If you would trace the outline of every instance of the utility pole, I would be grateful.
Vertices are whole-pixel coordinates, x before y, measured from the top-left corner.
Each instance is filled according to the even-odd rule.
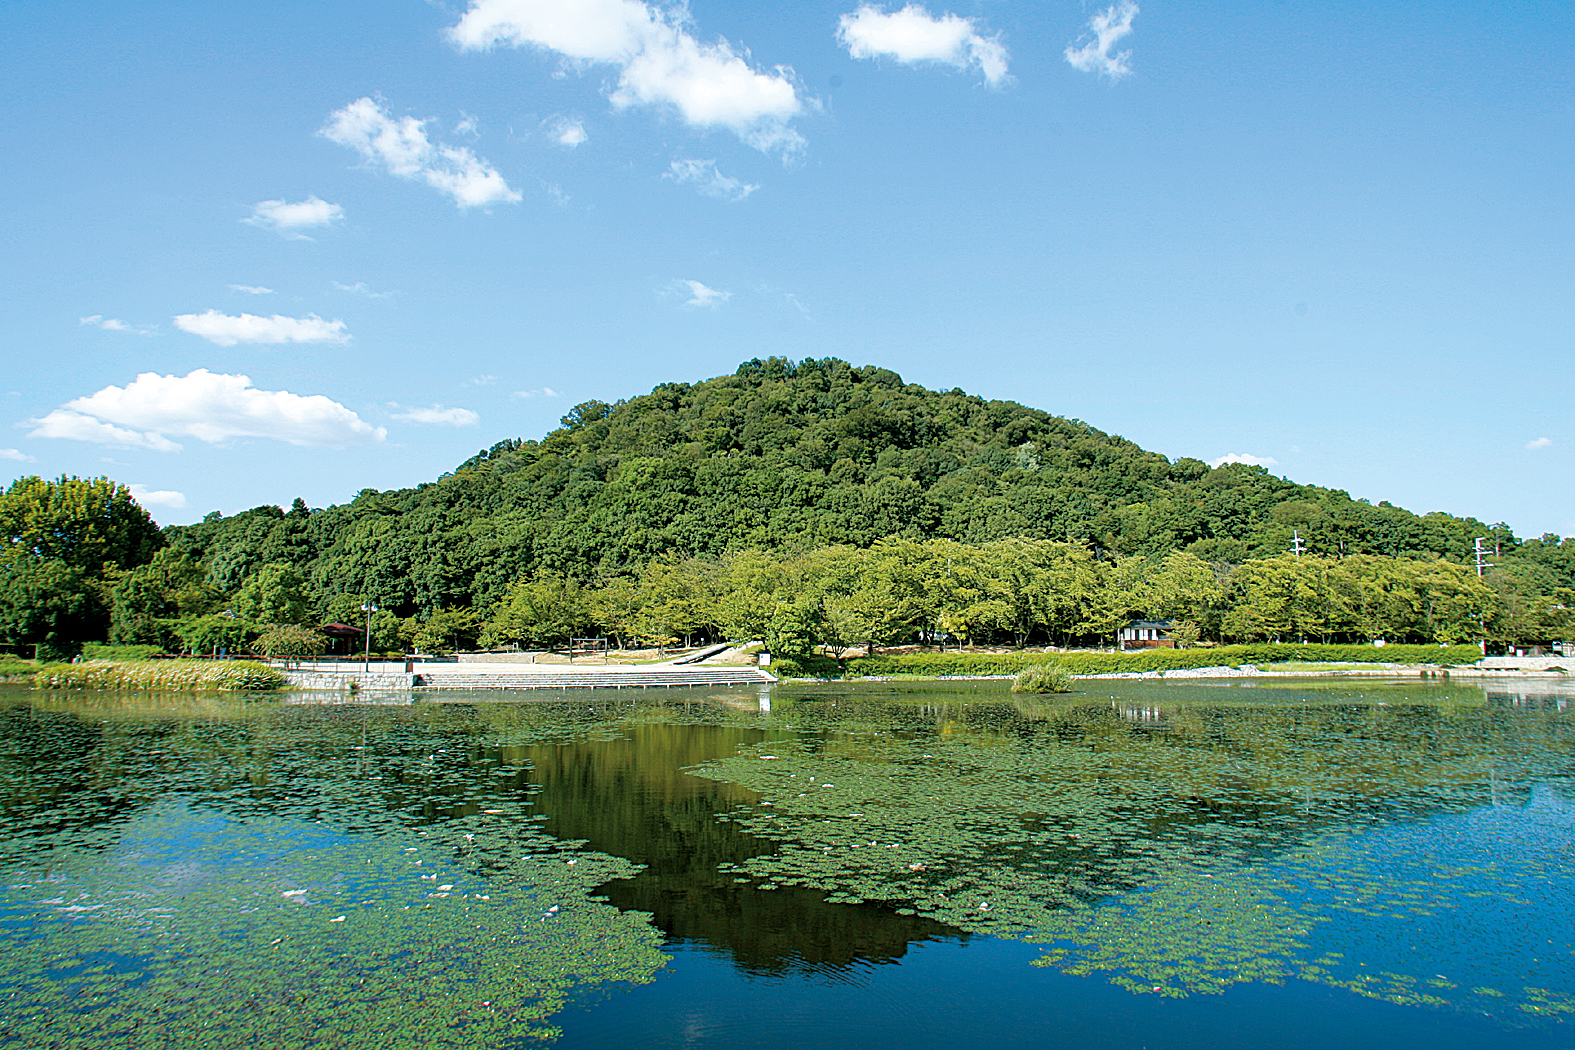
[[[379,609],[374,603],[368,602],[362,605],[362,609],[366,614],[366,632],[364,638],[365,643],[363,671],[364,674],[369,672],[370,644],[370,626],[372,614]]]
[[[1475,537],[1473,550],[1475,570],[1479,579],[1483,577],[1486,568],[1493,567],[1493,563],[1487,561],[1489,553],[1484,544],[1488,537]],[[1479,615],[1479,648],[1482,654],[1486,656],[1485,633],[1485,619]]]
[[[1493,567],[1493,563],[1486,561],[1490,554],[1484,544],[1489,537],[1477,537],[1474,541],[1474,561],[1476,572],[1479,578],[1483,576],[1486,568]]]
[[[1306,550],[1305,546],[1299,535],[1299,528],[1293,531],[1293,541],[1290,552],[1299,558]]]

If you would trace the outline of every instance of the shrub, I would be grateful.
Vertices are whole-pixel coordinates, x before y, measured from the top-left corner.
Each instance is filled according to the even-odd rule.
[[[771,664],[768,670],[778,678],[788,678],[805,677],[804,667],[795,659],[788,657],[781,657],[773,656]]]
[[[133,644],[117,645],[104,643],[90,642],[83,645],[82,654],[87,660],[104,660],[141,661],[163,652],[162,646],[149,644]]]
[[[1011,688],[1013,693],[1066,693],[1072,691],[1073,683],[1072,675],[1058,662],[1047,662],[1024,668],[1016,677]]]
[[[1079,675],[1190,669],[1215,666],[1265,665],[1289,660],[1318,662],[1425,664],[1456,665],[1474,663],[1481,655],[1475,646],[1391,645],[1381,648],[1363,645],[1340,645],[1264,643],[1189,650],[1152,649],[1129,653],[1064,653],[1055,658],[1070,674]],[[857,657],[847,662],[848,674],[859,676],[922,675],[928,676],[1013,675],[1046,658],[1040,652],[998,654],[938,653],[891,656]]]

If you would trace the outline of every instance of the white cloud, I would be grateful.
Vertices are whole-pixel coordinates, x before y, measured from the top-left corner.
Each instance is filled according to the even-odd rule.
[[[339,320],[327,321],[312,313],[305,318],[293,318],[276,314],[268,317],[246,314],[231,316],[211,309],[201,314],[178,315],[173,319],[176,327],[221,346],[230,346],[240,343],[276,344],[289,343],[346,343],[350,337],[344,322]]]
[[[19,462],[35,462],[35,458],[16,449],[8,448],[0,448],[0,460],[5,460]]]
[[[331,281],[332,287],[340,291],[361,295],[373,299],[391,298],[394,294],[393,292],[373,292],[365,282],[358,282],[352,285],[347,285],[337,281]]]
[[[837,37],[852,57],[868,59],[890,58],[904,64],[939,63],[960,69],[977,68],[991,86],[998,86],[1007,79],[1008,53],[997,35],[987,37],[981,34],[975,21],[949,13],[937,18],[915,3],[889,14],[874,5],[863,4],[853,13],[840,16]]]
[[[684,6],[658,7],[635,0],[472,0],[469,9],[449,31],[449,39],[465,50],[481,50],[498,44],[536,47],[562,55],[573,68],[602,63],[620,68],[609,98],[614,107],[655,106],[675,110],[687,125],[702,128],[725,128],[756,149],[789,157],[801,151],[805,140],[787,124],[806,109],[790,69],[780,66],[768,73],[752,68],[747,51],[736,50],[725,40],[703,45],[684,28],[689,16]]]
[[[1277,465],[1277,461],[1271,457],[1260,457],[1248,454],[1238,453],[1228,453],[1209,462],[1209,466],[1216,468],[1223,465],[1236,463],[1255,466],[1271,467]]]
[[[182,446],[157,433],[147,433],[114,425],[66,408],[57,408],[41,418],[27,422],[34,428],[27,436],[76,440],[117,447],[144,448],[154,451],[169,452],[179,451]]]
[[[262,295],[273,294],[274,290],[269,287],[234,284],[230,284],[229,288],[233,291],[250,295]]]
[[[685,306],[714,308],[731,297],[731,292],[711,288],[698,281],[692,280],[684,280],[678,283],[687,288],[691,297],[684,304]]]
[[[1544,436],[1535,439],[1527,443],[1526,448],[1529,450],[1540,450],[1550,447],[1555,443],[1549,438]]]
[[[435,405],[429,408],[413,408],[403,413],[396,414],[394,418],[418,424],[447,426],[473,426],[479,424],[479,415],[472,410],[461,408],[445,408],[439,405]]]
[[[1079,71],[1099,73],[1113,80],[1118,80],[1130,74],[1130,50],[1111,54],[1111,49],[1119,40],[1132,33],[1132,21],[1139,12],[1138,5],[1130,0],[1122,0],[1090,18],[1089,27],[1095,38],[1080,47],[1068,45],[1064,53],[1067,61]]]
[[[760,188],[758,184],[749,184],[719,171],[715,160],[681,159],[672,161],[664,178],[670,179],[681,184],[693,184],[703,195],[735,202],[743,200]]]
[[[407,116],[396,120],[371,98],[363,97],[334,112],[319,133],[332,141],[355,150],[369,161],[380,164],[397,177],[420,181],[450,196],[461,209],[517,200],[522,198],[489,163],[475,156],[468,148],[435,144],[428,139],[423,122]]]
[[[322,395],[301,396],[289,392],[257,390],[246,375],[217,374],[199,368],[182,377],[145,372],[125,387],[108,386],[89,396],[76,398],[33,423],[32,437],[62,438],[115,446],[145,448],[157,451],[177,451],[182,447],[166,435],[187,436],[212,444],[238,438],[269,438],[304,447],[336,447],[381,442],[386,436],[385,429],[372,427],[346,407]]]
[[[483,374],[475,377],[468,381],[467,385],[483,386],[491,384],[495,382],[497,377],[492,374]]]
[[[556,143],[567,148],[573,149],[588,140],[588,135],[582,121],[559,117],[549,121],[548,127]]]
[[[135,332],[139,334],[151,334],[151,330],[146,328],[138,328],[123,320],[112,318],[106,318],[101,315],[90,315],[79,318],[79,326],[87,326],[96,327],[106,331],[125,332]]]
[[[129,487],[130,494],[141,506],[163,506],[176,509],[185,508],[188,504],[187,499],[182,492],[170,490],[151,490],[140,484],[132,483]]]
[[[525,399],[529,399],[537,397],[546,397],[555,398],[563,395],[549,387],[545,387],[538,389],[515,391],[511,396],[516,398]]]
[[[288,236],[301,239],[310,239],[299,233],[300,229],[329,225],[343,218],[343,210],[341,206],[324,201],[312,195],[305,200],[292,203],[281,199],[258,202],[254,207],[253,214],[242,221],[249,224],[278,231]]]

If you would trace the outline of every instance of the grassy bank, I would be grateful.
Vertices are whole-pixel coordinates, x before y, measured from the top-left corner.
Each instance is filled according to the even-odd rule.
[[[1270,665],[1284,662],[1358,664],[1378,663],[1460,665],[1474,663],[1481,656],[1476,646],[1392,645],[1381,648],[1371,646],[1268,643],[1179,650],[1154,649],[1130,653],[1069,653],[1047,654],[1035,650],[1000,654],[930,653],[889,656],[857,657],[844,662],[845,673],[850,676],[922,675],[927,676],[1016,675],[1026,667],[1044,662],[1049,654],[1067,672],[1080,675],[1192,669],[1213,666]]]
[[[79,664],[53,665],[36,671],[31,680],[38,688],[98,690],[249,691],[266,691],[280,688],[286,684],[284,673],[275,668],[255,661],[195,660],[122,661],[90,660]]]

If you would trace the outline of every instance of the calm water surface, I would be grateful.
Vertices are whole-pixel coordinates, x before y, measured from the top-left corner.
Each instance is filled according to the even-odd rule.
[[[890,684],[556,697],[498,704],[489,695],[354,706],[299,704],[272,699],[0,692],[0,952],[0,1047],[334,1047],[943,1047],[971,1037],[1021,1047],[1575,1047],[1575,710],[1575,694],[1420,682],[1088,682],[1072,697],[1012,698],[1000,683]]]

